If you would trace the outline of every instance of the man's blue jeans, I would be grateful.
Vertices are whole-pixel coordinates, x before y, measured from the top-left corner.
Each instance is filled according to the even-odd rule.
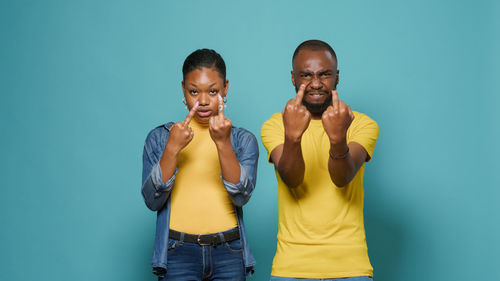
[[[367,276],[353,277],[346,278],[326,279],[307,279],[297,278],[279,277],[271,276],[271,277],[270,281],[297,281],[295,280],[304,281],[320,281],[318,280],[327,281],[373,281],[372,277]]]
[[[208,280],[222,280],[241,281],[245,280],[245,271],[244,267],[241,243],[239,239],[229,242],[225,242],[216,246],[202,246],[198,244],[178,241],[179,240],[169,239],[168,244],[168,257],[166,274],[164,278],[159,278],[160,281],[189,281],[193,280],[197,281]]]

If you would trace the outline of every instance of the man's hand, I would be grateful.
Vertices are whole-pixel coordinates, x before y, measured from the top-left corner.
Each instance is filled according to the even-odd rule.
[[[330,143],[333,145],[346,143],[346,139],[347,131],[354,118],[354,116],[349,106],[347,106],[345,102],[339,100],[337,90],[332,90],[332,105],[325,110],[322,115],[322,120],[323,126],[330,140]]]
[[[168,140],[166,147],[170,148],[175,154],[179,153],[192,139],[194,135],[194,133],[191,127],[188,126],[195,113],[199,105],[198,101],[189,112],[184,121],[175,124],[170,128],[170,132]]]
[[[302,104],[302,100],[304,95],[305,85],[301,85],[297,93],[296,98],[289,100],[283,112],[283,120],[285,132],[285,138],[294,142],[300,141],[303,134],[308,127],[311,119],[311,116],[309,112],[306,107]]]
[[[219,93],[218,99],[219,103],[218,108],[218,112],[217,116],[211,117],[209,121],[209,132],[211,137],[217,146],[225,144],[230,144],[230,136],[232,128],[232,121],[224,116],[224,108],[223,99]]]

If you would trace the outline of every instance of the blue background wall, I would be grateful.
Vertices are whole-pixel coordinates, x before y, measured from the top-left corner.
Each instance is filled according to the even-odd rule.
[[[155,126],[168,120],[181,121],[186,113],[181,102],[181,68],[184,57],[197,48],[208,47],[218,50],[227,61],[230,84],[228,114],[234,124],[246,127],[258,136],[261,124],[273,113],[281,110],[294,93],[290,80],[291,56],[295,47],[305,39],[318,38],[331,43],[339,55],[340,95],[354,110],[366,113],[378,122],[381,132],[373,160],[368,164],[365,179],[365,215],[369,253],[378,280],[498,280],[500,223],[499,216],[498,141],[500,117],[496,110],[500,102],[498,97],[500,5],[492,1],[345,1],[48,1],[1,1],[0,6],[0,127],[1,131],[0,280],[136,280],[154,280],[150,267],[155,217],[144,205],[140,192],[141,154],[146,133]],[[258,262],[256,274],[251,280],[264,280],[268,278],[275,249],[277,226],[277,201],[276,182],[272,166],[266,163],[266,153],[262,145],[257,189],[245,210],[251,244]]]

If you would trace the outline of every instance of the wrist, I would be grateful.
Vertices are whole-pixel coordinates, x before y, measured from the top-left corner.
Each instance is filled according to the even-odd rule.
[[[218,140],[214,140],[215,146],[216,144],[217,149],[222,149],[226,147],[231,147],[232,149],[232,145],[230,139],[231,138],[223,138],[225,139]]]
[[[347,145],[346,135],[337,136],[339,135],[332,135],[334,136],[330,136],[329,138],[331,146],[340,146]]]
[[[178,147],[172,144],[167,142],[167,144],[165,147],[165,149],[163,155],[169,157],[169,158],[174,157],[176,158],[179,153],[181,149],[181,148]],[[163,156],[162,158],[164,158]]]
[[[334,159],[341,158],[345,158],[349,152],[349,147],[345,141],[340,143],[335,144],[331,143],[329,152],[331,157]]]
[[[285,141],[290,143],[297,144],[301,143],[301,140],[302,134],[297,136],[298,135],[287,134],[285,131]]]

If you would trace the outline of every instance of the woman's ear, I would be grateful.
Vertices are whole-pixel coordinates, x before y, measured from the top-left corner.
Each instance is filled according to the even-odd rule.
[[[226,96],[228,90],[229,82],[228,80],[225,80],[223,94],[223,96]]]

